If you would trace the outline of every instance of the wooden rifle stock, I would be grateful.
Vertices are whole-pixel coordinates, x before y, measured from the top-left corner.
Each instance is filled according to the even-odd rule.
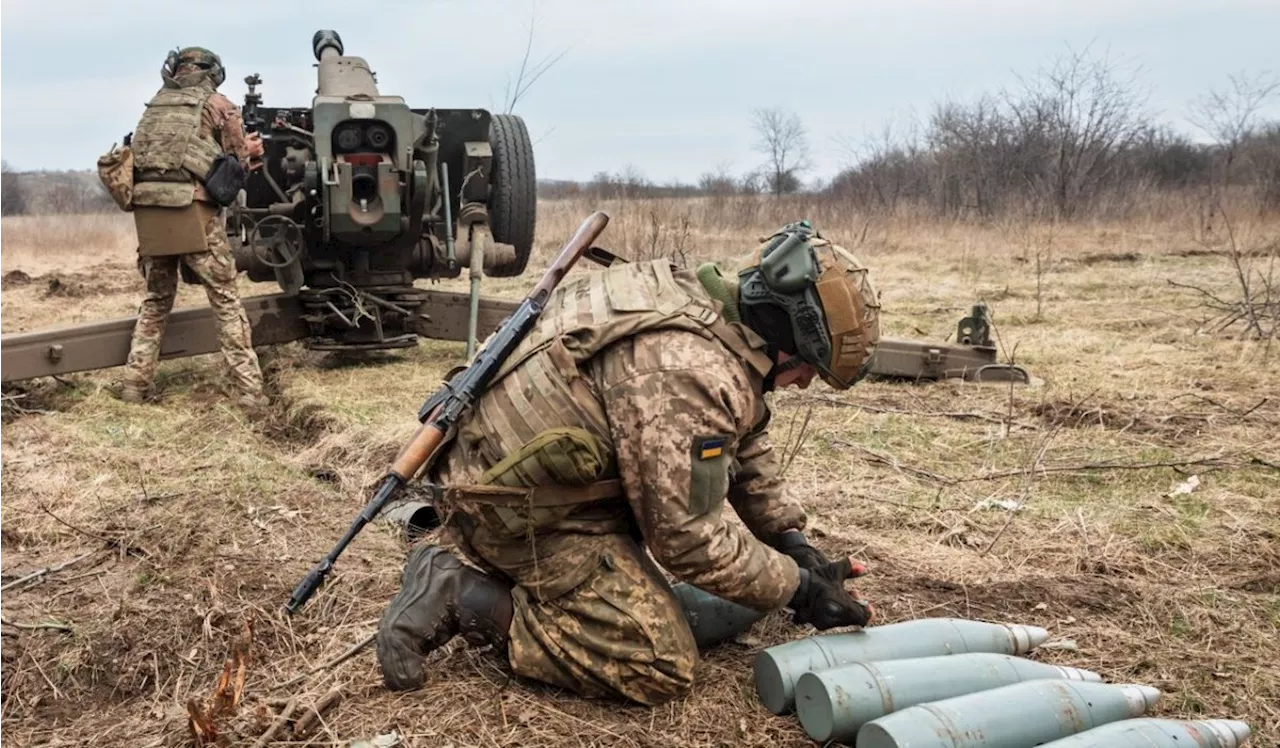
[[[345,534],[323,559],[316,564],[294,590],[284,609],[288,614],[296,613],[322,584],[339,556],[365,525],[373,520],[434,455],[450,431],[467,410],[479,399],[505,360],[522,341],[539,317],[549,297],[580,257],[584,255],[607,225],[609,218],[604,212],[595,212],[584,221],[566,244],[531,292],[497,330],[483,350],[478,351],[471,364],[427,400],[419,412],[420,425],[411,439],[399,452],[372,498],[352,523]]]

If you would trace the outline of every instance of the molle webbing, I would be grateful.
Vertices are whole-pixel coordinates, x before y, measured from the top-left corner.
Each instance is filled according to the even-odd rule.
[[[134,152],[136,175],[159,174],[169,175],[187,170],[190,178],[202,179],[221,152],[220,146],[211,138],[201,137],[200,132],[205,104],[213,93],[211,88],[200,86],[191,88],[163,89],[150,100],[136,128],[131,145]],[[166,178],[155,181],[170,181]]]
[[[718,316],[713,308],[694,296],[698,286],[688,278],[676,278],[668,261],[658,260],[653,262],[620,264],[593,273],[581,281],[560,286],[550,297],[538,323],[494,377],[495,382],[507,375],[534,354],[559,341],[577,363],[581,363],[615,342],[651,330],[675,328],[701,333]]]

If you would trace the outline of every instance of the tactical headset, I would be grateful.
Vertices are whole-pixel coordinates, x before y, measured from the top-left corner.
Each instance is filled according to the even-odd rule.
[[[202,47],[186,47],[186,48],[171,50],[168,54],[161,71],[163,79],[170,80],[176,78],[176,72],[180,64],[193,64],[208,72],[211,80],[216,88],[220,86],[225,80],[225,70],[218,55]]]

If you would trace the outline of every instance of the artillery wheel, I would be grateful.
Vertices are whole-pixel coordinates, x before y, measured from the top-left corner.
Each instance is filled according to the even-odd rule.
[[[521,117],[507,114],[494,114],[490,122],[490,139],[493,156],[493,169],[489,210],[493,237],[498,242],[515,246],[516,257],[515,261],[498,264],[488,275],[496,277],[509,277],[521,275],[526,268],[533,245],[536,213],[536,176],[532,144],[526,126]]]

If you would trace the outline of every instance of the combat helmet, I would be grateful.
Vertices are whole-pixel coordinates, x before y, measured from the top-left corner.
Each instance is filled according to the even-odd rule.
[[[206,48],[193,46],[171,51],[168,55],[161,74],[166,80],[177,79],[179,70],[185,65],[194,66],[205,72],[216,89],[225,81],[225,70],[219,56]]]
[[[783,226],[758,247],[739,272],[738,306],[744,322],[768,341],[771,355],[781,349],[794,357],[774,370],[773,376],[802,363],[810,363],[828,385],[838,389],[847,389],[867,374],[880,338],[878,296],[868,277],[868,272],[851,253],[823,238],[806,219]]]

